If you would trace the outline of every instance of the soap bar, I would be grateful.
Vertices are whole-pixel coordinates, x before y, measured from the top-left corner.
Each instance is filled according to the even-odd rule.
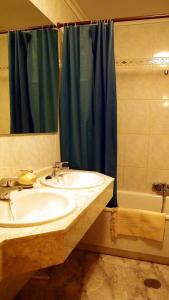
[[[18,183],[22,185],[34,185],[32,184],[36,182],[36,175],[31,172],[27,171],[28,172],[22,172],[18,179],[17,180]]]

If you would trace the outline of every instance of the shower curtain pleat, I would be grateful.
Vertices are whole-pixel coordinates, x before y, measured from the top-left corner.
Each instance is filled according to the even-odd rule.
[[[99,24],[91,26],[69,26],[64,28],[63,54],[61,87],[60,112],[61,144],[61,156],[63,161],[69,161],[71,168],[97,171],[116,178],[117,158],[117,120],[116,97],[113,37],[113,23],[106,24],[101,21]],[[117,206],[116,191],[116,181],[115,183],[114,196],[107,206]]]

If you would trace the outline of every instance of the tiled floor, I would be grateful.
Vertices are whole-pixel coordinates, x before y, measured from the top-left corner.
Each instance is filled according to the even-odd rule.
[[[74,251],[63,265],[53,267],[40,271],[36,274],[37,278],[32,278],[24,288],[17,296],[14,300],[144,300],[169,300],[169,266],[117,257],[112,256],[95,254],[90,252],[78,251]],[[160,289],[148,288],[144,285],[144,279],[151,278],[158,279],[161,283]]]

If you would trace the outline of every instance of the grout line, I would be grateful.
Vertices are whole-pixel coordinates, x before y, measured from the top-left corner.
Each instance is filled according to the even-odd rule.
[[[147,140],[148,138],[147,145],[147,153],[146,166],[145,181],[145,189],[148,190],[148,171],[149,167],[150,153],[150,135],[151,137],[150,130],[151,125],[150,110],[150,102],[148,105],[148,131]]]

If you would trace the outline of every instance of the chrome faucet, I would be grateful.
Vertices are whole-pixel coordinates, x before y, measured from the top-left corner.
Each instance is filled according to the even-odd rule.
[[[52,173],[52,177],[59,176],[60,172],[66,170],[70,169],[69,168],[69,163],[67,162],[55,162],[53,168]]]
[[[10,192],[14,191],[15,190],[19,190],[19,191],[23,189],[23,187],[19,185],[17,185],[16,180],[13,178],[2,178],[0,181],[0,201],[10,201]]]
[[[7,187],[5,188],[15,186],[16,180],[12,178],[2,178],[0,181],[0,187],[5,187],[3,188]]]

